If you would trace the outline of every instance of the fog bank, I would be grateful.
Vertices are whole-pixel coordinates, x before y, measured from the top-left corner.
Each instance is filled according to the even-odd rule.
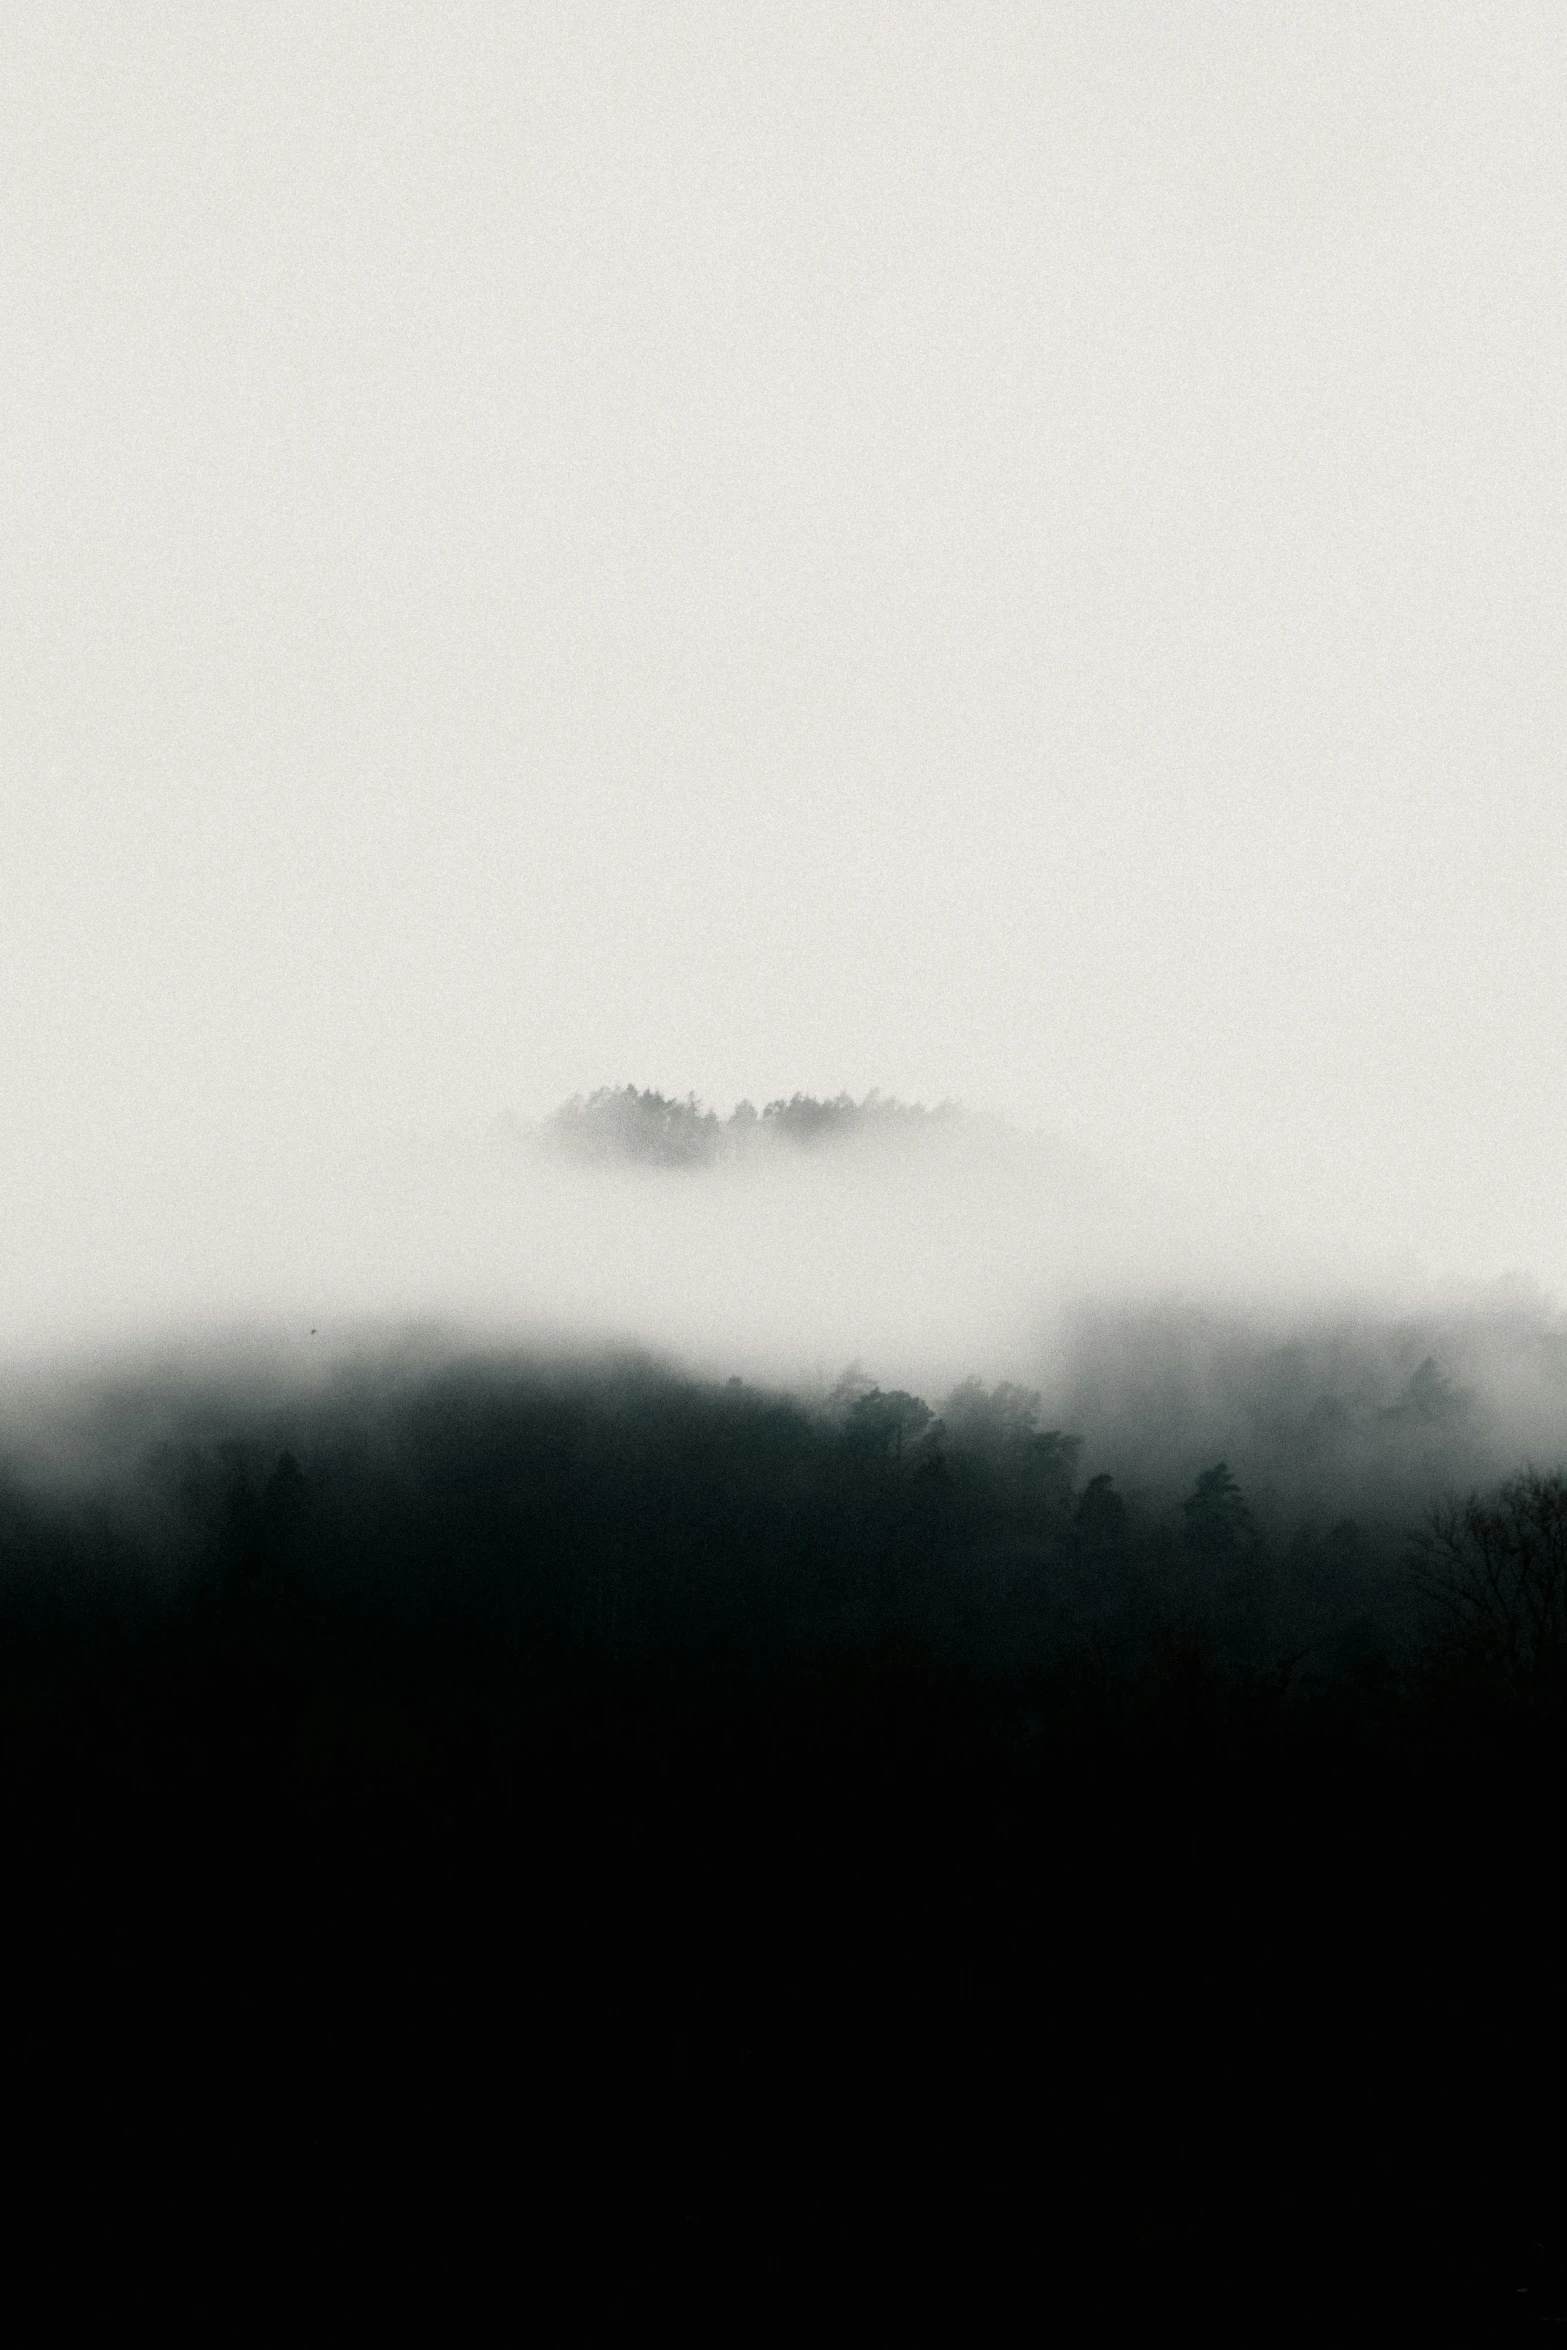
[[[1089,1302],[1315,1296],[1353,1284],[1354,1267],[1330,1272],[1266,1227],[1204,1217],[1200,1206],[1128,1181],[1062,1141],[954,1117],[818,1148],[760,1147],[699,1167],[652,1166],[562,1149],[550,1131],[500,1123],[487,1135],[286,1142],[241,1156],[80,1156],[66,1175],[14,1185],[0,1243],[8,1349],[22,1353],[180,1339],[234,1329],[335,1342],[357,1329],[430,1321],[494,1336],[529,1333],[648,1346],[697,1364],[795,1379],[860,1358],[888,1377],[939,1385],[973,1371],[1034,1372],[1067,1318]]]
[[[1161,1494],[1223,1454],[1256,1498],[1283,1513],[1399,1511],[1449,1483],[1561,1457],[1567,1425],[1567,1333],[1550,1297],[1523,1281],[1462,1287],[1366,1259],[1327,1261],[1258,1217],[1250,1228],[1128,1179],[1057,1138],[895,1103],[781,1103],[723,1122],[689,1103],[624,1089],[531,1128],[502,1119],[486,1135],[386,1138],[162,1165],[106,1160],[14,1207],[4,1226],[5,1368],[15,1416],[43,1373],[55,1420],[70,1385],[160,1363],[184,1380],[301,1394],[339,1372],[497,1350],[556,1356],[631,1349],[706,1378],[741,1376],[820,1398],[847,1367],[938,1404],[964,1379],[1011,1380],[1038,1394],[1045,1421],[1083,1436],[1086,1465]]]

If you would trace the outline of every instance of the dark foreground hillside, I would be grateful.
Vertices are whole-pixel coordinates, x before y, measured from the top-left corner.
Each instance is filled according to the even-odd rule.
[[[622,2284],[723,2300],[741,2325],[846,2262],[873,2309],[1025,2289],[1040,2320],[1079,2304],[1275,2324],[1297,2308],[1464,2312],[1491,2326],[1556,2312],[1563,2034],[1556,1913],[1567,1755],[1553,1543],[1567,1553],[1561,1488],[1540,1478],[1473,1520],[1377,1524],[1261,1525],[1222,1462],[1194,1462],[1188,1490],[1130,1505],[1019,1389],[962,1388],[940,1408],[848,1379],[820,1405],[626,1363],[578,1367],[493,1361],[347,1375],[306,1398],[224,1387],[125,1386],[75,1426],[76,1465],[13,1470],[0,1505],[4,1834],[18,1987],[16,2061],[58,2117],[80,2111],[81,2074],[126,2081],[108,2163],[133,2160],[136,2115],[178,2099],[196,2143],[282,2130],[301,2209],[456,2197],[536,2265],[574,2259],[584,2306]]]

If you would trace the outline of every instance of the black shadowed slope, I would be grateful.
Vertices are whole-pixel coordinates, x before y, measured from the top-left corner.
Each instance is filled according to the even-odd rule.
[[[1563,2087],[1552,1922],[1564,1759],[1561,1481],[1536,1476],[1421,1521],[1351,1524],[1320,1494],[1327,1530],[1266,1522],[1226,1462],[1193,1461],[1184,1491],[1122,1493],[1023,1388],[966,1382],[940,1407],[850,1375],[818,1403],[624,1360],[587,1364],[495,1358],[349,1371],[306,1395],[128,1385],[105,1398],[71,1473],[13,1470],[0,1503],[5,1615],[0,1704],[8,1874],[44,2013],[202,2042],[249,2080],[329,2065],[386,2124],[436,2080],[565,2132],[557,2216],[694,2252],[711,2231],[801,2263],[840,2239],[930,2288],[974,2258],[1033,2274],[1045,2309],[1089,2278],[1163,2308],[1467,2300],[1493,2315],[1547,2294],[1556,2175],[1538,2156],[1536,2124]]]

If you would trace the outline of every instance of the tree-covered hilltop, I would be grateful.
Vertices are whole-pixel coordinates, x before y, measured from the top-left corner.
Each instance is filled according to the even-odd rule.
[[[800,1093],[768,1102],[761,1110],[744,1100],[723,1121],[693,1094],[680,1099],[628,1084],[573,1097],[543,1122],[538,1135],[549,1147],[587,1163],[640,1165],[689,1169],[709,1167],[781,1144],[801,1151],[871,1142],[918,1140],[951,1128],[960,1114],[952,1103],[929,1109],[872,1091],[858,1101],[845,1092],[827,1100]]]

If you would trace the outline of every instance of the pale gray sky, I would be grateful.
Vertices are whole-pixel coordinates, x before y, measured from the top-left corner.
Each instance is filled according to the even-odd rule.
[[[0,1202],[20,1248],[44,1199],[61,1249],[83,1164],[109,1181],[382,1127],[472,1126],[623,1078],[716,1099],[875,1086],[1059,1126],[1129,1167],[1442,1263],[1567,1275],[1567,8],[1537,4],[932,6],[92,5],[11,0],[0,17],[0,1102]]]

